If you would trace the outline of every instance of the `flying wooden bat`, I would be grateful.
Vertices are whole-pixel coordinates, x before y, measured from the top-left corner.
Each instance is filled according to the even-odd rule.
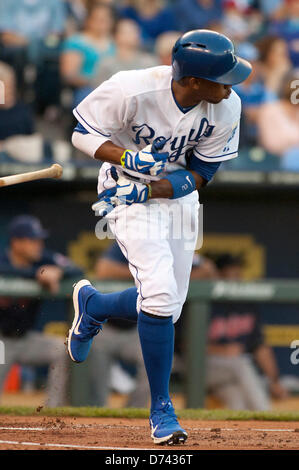
[[[0,178],[0,187],[8,186],[22,183],[40,179],[47,178],[60,178],[63,172],[63,168],[58,164],[53,164],[51,167],[44,169],[26,173],[13,175],[8,176]]]

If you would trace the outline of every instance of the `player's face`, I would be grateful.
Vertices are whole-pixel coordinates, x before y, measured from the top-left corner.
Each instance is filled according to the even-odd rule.
[[[204,79],[191,79],[190,82],[190,86],[192,90],[193,95],[199,101],[203,100],[213,104],[216,104],[220,102],[224,99],[228,99],[231,93],[231,85],[225,85],[214,82]]]
[[[12,240],[11,247],[14,252],[19,258],[23,258],[25,260],[29,263],[33,263],[39,261],[41,256],[44,245],[44,241],[40,239],[20,238]]]
[[[111,14],[108,8],[104,6],[99,6],[94,8],[92,12],[86,21],[86,27],[85,29],[96,36],[98,35],[100,36],[109,35],[111,31],[113,22]]]
[[[115,36],[116,45],[128,48],[130,50],[138,48],[140,41],[140,32],[138,26],[133,21],[129,20],[121,20],[118,24]]]
[[[0,101],[0,108],[8,109],[14,106],[15,103],[17,98],[16,97],[16,88],[15,77],[12,75],[3,80],[2,81],[5,92],[5,99],[2,105],[1,100]]]

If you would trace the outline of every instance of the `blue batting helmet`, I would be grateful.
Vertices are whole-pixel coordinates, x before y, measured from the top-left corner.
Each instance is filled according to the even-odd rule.
[[[227,85],[235,85],[245,80],[251,72],[252,68],[249,62],[235,55],[234,46],[230,39],[222,34],[209,30],[193,30],[182,35],[176,42],[173,48],[172,55],[172,59],[173,79],[177,81],[184,77],[196,77]]]

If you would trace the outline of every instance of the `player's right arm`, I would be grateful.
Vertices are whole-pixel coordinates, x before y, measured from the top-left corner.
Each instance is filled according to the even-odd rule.
[[[72,138],[72,142],[75,147],[94,158],[104,162],[119,165],[126,169],[155,176],[162,172],[167,161],[168,153],[163,153],[153,152],[150,145],[138,151],[135,151],[121,147],[113,143],[113,137],[126,129],[129,122],[133,119],[136,109],[136,105],[134,97],[126,97],[123,92],[117,80],[113,78],[105,82],[84,99],[73,111],[74,115],[77,119],[80,125],[74,131]]]
[[[186,157],[188,167],[184,170],[178,170],[158,181],[151,183],[150,198],[179,198],[190,193],[196,189],[199,190],[211,180],[221,164],[223,162],[237,157],[238,153],[239,135],[239,125],[241,109],[241,105],[240,98],[233,92],[230,106],[225,108],[218,117],[217,125],[212,135],[199,140],[198,144],[194,147]]]

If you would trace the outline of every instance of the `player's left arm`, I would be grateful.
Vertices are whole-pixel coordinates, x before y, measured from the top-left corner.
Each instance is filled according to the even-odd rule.
[[[111,174],[117,184],[112,188],[106,189],[98,195],[98,201],[93,204],[92,208],[99,216],[104,217],[117,206],[122,205],[130,205],[136,203],[144,203],[151,198],[164,198],[173,199],[182,197],[205,185],[207,180],[196,172],[185,170],[180,170],[176,171],[159,181],[148,184],[135,183],[122,176],[119,176],[115,167],[111,167]]]
[[[187,169],[177,170],[159,181],[151,183],[150,198],[179,198],[192,192],[195,190],[199,190],[208,184],[220,166],[221,162],[206,162],[198,159],[192,151],[186,159],[187,163]]]
[[[152,182],[150,186],[150,198],[174,198],[176,190],[181,186],[184,186],[186,187],[185,193],[188,193],[197,189],[198,190],[206,185],[208,181],[195,171],[189,170],[177,170],[181,172],[179,179],[178,177],[178,173],[174,172],[172,175],[172,181],[176,176],[177,180],[176,184],[171,181],[171,178],[164,178],[158,181]],[[189,176],[189,181],[191,181],[191,185],[186,178]],[[193,183],[191,176],[194,180]],[[185,186],[188,185],[188,188]]]

